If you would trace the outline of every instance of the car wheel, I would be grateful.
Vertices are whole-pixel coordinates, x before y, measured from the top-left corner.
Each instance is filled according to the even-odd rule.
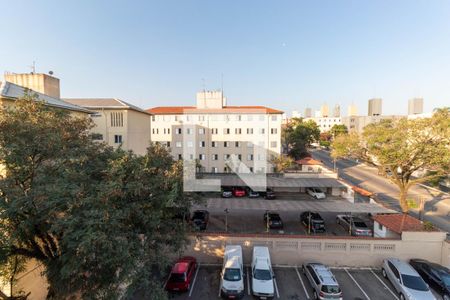
[[[382,268],[382,274],[384,278],[387,278],[387,276],[386,272],[384,268]]]
[[[313,298],[316,300],[318,300],[319,299],[316,291],[314,291],[313,294]]]
[[[400,300],[405,300],[405,298],[403,294],[398,295],[400,296]]]

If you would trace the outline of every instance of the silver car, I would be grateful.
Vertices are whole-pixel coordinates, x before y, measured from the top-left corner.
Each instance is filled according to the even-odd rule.
[[[331,299],[338,300],[342,300],[343,298],[342,292],[336,279],[329,268],[322,264],[318,263],[306,263],[302,265],[302,270],[306,277],[307,277],[310,284],[313,289],[313,293],[314,299],[319,300]]]
[[[337,215],[336,222],[344,227],[347,231],[351,232],[352,237],[353,236],[372,236],[372,231],[363,220],[358,217],[357,217],[350,215]]]
[[[413,267],[407,263],[396,258],[388,258],[383,260],[382,271],[384,277],[389,279],[399,295],[400,300],[436,300],[428,286]]]

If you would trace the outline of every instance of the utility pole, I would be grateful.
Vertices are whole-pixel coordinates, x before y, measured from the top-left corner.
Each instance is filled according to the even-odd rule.
[[[225,232],[228,232],[228,222],[227,218],[229,211],[227,207],[224,211],[225,213]]]

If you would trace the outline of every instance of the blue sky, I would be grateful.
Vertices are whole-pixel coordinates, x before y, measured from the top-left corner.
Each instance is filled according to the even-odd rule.
[[[346,113],[348,104],[355,103],[361,114],[367,114],[367,99],[374,97],[383,97],[383,113],[407,113],[407,99],[417,96],[424,97],[425,111],[431,111],[434,107],[450,106],[450,1],[249,1],[193,1],[187,0],[139,1],[23,1],[0,0],[2,15],[0,19],[0,71],[29,72],[31,63],[36,60],[37,72],[53,71],[61,79],[62,97],[117,97],[145,108],[166,105],[192,105],[195,101],[195,92],[202,89],[204,82],[207,89],[221,88],[221,73],[224,78],[224,89],[230,105],[265,105],[291,112],[309,107],[318,109],[322,103],[341,104],[341,111]]]

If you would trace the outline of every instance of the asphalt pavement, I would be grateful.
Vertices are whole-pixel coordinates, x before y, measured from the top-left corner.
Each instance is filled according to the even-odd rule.
[[[376,194],[377,199],[390,208],[400,211],[400,207],[398,201],[399,190],[397,186],[392,183],[386,178],[378,174],[378,170],[374,167],[351,160],[345,159],[340,159],[336,161],[336,167],[339,173],[339,177],[353,185],[358,186],[371,192]],[[408,198],[418,201],[421,199],[425,200],[425,210],[424,219],[431,222],[440,228],[445,231],[450,232],[450,198],[449,194],[421,185],[417,185],[409,189]],[[333,169],[334,163],[328,151],[316,149],[310,150],[314,159],[322,161],[326,167]],[[412,208],[411,214],[418,217],[418,211]]]

